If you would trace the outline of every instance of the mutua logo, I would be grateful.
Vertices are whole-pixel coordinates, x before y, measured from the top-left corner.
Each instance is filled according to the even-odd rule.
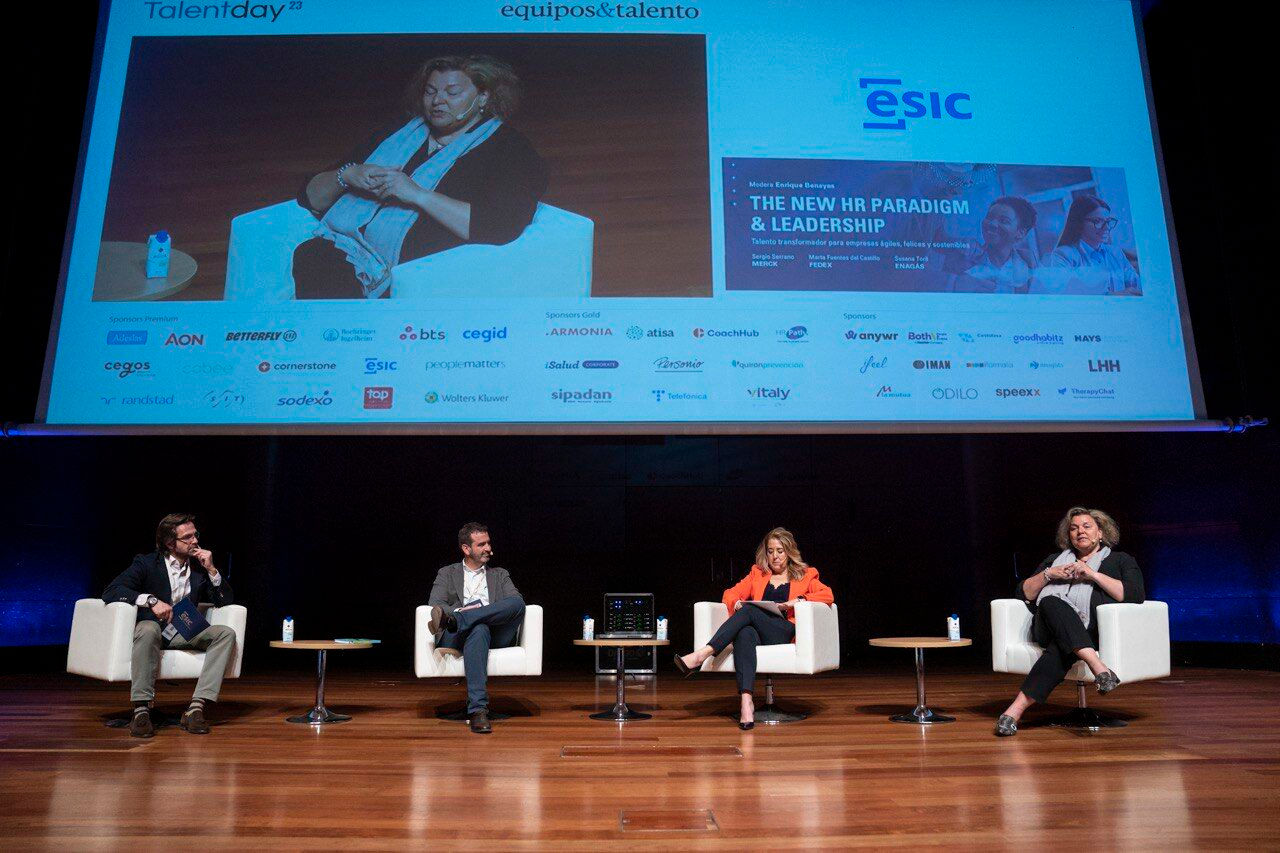
[[[508,336],[508,328],[504,326],[500,328],[496,327],[491,327],[487,329],[475,329],[463,331],[462,336],[463,340],[476,340],[486,343],[496,340],[505,340]]]
[[[561,389],[554,390],[551,394],[551,399],[564,403],[610,403],[614,397],[612,391],[589,388],[581,390]]]
[[[747,394],[754,399],[764,399],[782,401],[788,399],[791,393],[791,389],[784,387],[765,387],[761,387],[751,388],[747,389]]]
[[[845,340],[866,341],[876,343],[887,341],[895,341],[900,335],[895,332],[864,332],[856,330],[849,330],[844,333]]]
[[[910,392],[906,392],[894,391],[893,387],[889,385],[880,385],[875,394],[876,397],[885,398],[908,398],[911,396]]]
[[[904,85],[901,78],[879,77],[860,77],[859,88],[868,90],[865,103],[869,117],[864,120],[863,127],[869,130],[904,130],[907,126],[907,120],[929,119],[940,120],[972,120],[971,95],[960,91],[945,94],[940,91],[912,90],[893,90]]]
[[[447,334],[444,330],[438,329],[428,329],[424,327],[415,328],[412,324],[406,324],[398,338],[403,341],[419,341],[423,342],[432,341],[442,341],[446,339]]]
[[[106,344],[111,345],[143,345],[147,343],[148,337],[148,330],[114,330],[107,332]]]
[[[1094,372],[1117,373],[1121,372],[1121,362],[1117,359],[1109,359],[1101,360],[1089,359],[1088,364],[1089,372]]]
[[[912,363],[913,368],[920,370],[947,370],[951,369],[951,360],[916,359]]]
[[[612,336],[613,332],[611,327],[553,327],[547,331],[546,336]]]
[[[201,346],[205,345],[205,338],[203,334],[187,333],[182,334],[171,332],[164,342],[164,346],[176,346],[180,347]]]
[[[1011,398],[1016,397],[1020,398],[1037,397],[1041,397],[1041,389],[1037,388],[998,388],[995,392],[996,398]]]
[[[364,357],[364,375],[374,375],[383,372],[398,371],[398,363],[393,360],[387,360],[374,357]]]
[[[363,392],[363,408],[368,409],[391,409],[393,402],[393,387],[376,386],[374,387],[364,387]]]

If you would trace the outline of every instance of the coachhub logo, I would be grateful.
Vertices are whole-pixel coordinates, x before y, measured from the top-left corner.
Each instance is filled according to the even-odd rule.
[[[419,341],[423,342],[434,341],[442,341],[446,339],[447,335],[444,330],[438,329],[416,328],[411,324],[405,326],[399,336],[400,341]]]
[[[953,92],[945,94],[939,91],[912,90],[893,91],[904,84],[900,78],[876,77],[860,77],[859,88],[869,90],[865,102],[867,113],[871,116],[863,121],[863,128],[870,130],[906,130],[908,120],[928,119],[933,120],[972,120],[971,95],[964,92]]]
[[[205,338],[203,334],[191,333],[180,333],[171,332],[164,342],[164,347],[174,346],[181,347],[200,346],[204,346],[205,342]]]
[[[296,330],[274,331],[258,331],[227,331],[226,336],[226,342],[275,342],[279,341],[292,342],[296,340],[298,336]]]
[[[363,392],[363,409],[391,409],[393,402],[393,388],[381,386],[375,387],[364,387]]]
[[[461,333],[464,340],[477,341],[484,343],[489,343],[495,340],[504,340],[508,338],[508,328],[504,326],[500,328],[496,327],[491,327],[487,329],[476,329],[466,330]]]
[[[610,403],[613,398],[613,392],[609,390],[599,390],[592,388],[577,390],[565,389],[561,388],[551,392],[551,399],[565,404],[574,403]]]
[[[892,341],[896,341],[899,336],[897,332],[863,332],[856,330],[849,330],[844,333],[844,339],[852,341],[862,341],[876,343]]]
[[[725,330],[717,329],[706,329],[699,327],[692,329],[692,334],[695,339],[710,338],[754,338],[759,337],[759,331],[752,329],[729,329]]]
[[[130,362],[118,361],[104,363],[104,370],[111,372],[115,372],[119,378],[123,378],[136,374],[142,375],[150,371],[151,366],[149,361],[134,361]]]
[[[146,345],[148,338],[148,332],[145,330],[116,330],[107,332],[106,343],[113,346],[120,345]]]

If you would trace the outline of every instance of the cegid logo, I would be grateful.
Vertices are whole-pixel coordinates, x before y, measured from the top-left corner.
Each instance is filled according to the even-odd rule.
[[[307,393],[279,397],[276,402],[276,407],[298,407],[302,408],[330,406],[333,402],[330,389],[325,389],[317,394]]]
[[[380,387],[365,387],[363,390],[363,405],[365,409],[391,409],[393,402],[393,388],[384,386]]]
[[[129,362],[116,361],[104,363],[104,370],[117,373],[118,377],[123,378],[135,374],[140,374],[151,370],[151,366],[149,361],[137,361]]]
[[[487,329],[479,329],[463,330],[462,335],[463,340],[479,341],[486,343],[496,340],[505,340],[508,336],[508,327],[491,327]]]
[[[859,77],[859,89],[869,89],[865,103],[868,116],[863,123],[864,130],[904,130],[907,126],[907,120],[929,119],[938,120],[972,120],[971,95],[960,91],[944,94],[940,91],[909,90],[903,91],[893,91],[891,87],[902,87],[902,78],[874,77]]]

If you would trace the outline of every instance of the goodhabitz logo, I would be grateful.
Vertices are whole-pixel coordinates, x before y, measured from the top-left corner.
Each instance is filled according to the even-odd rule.
[[[904,90],[902,78],[878,77],[861,77],[858,82],[860,89],[867,90],[865,105],[868,116],[863,123],[864,130],[905,130],[908,120],[928,119],[935,120],[971,120],[973,116],[970,94],[962,91],[948,92],[933,90]]]
[[[142,0],[150,20],[188,20],[192,19],[268,20],[274,23],[287,11],[300,11],[303,6],[302,0],[288,0],[278,3],[255,3],[245,0],[235,3],[225,0],[221,3],[188,3],[181,0],[175,3],[162,0]]]

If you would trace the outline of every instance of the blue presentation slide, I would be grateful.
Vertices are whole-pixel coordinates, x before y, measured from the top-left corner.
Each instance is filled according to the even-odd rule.
[[[495,425],[690,424],[701,429],[878,423],[1179,421],[1203,416],[1133,7],[1128,1],[866,0],[431,4],[413,2],[116,0],[104,13],[98,69],[40,416],[55,425]]]

